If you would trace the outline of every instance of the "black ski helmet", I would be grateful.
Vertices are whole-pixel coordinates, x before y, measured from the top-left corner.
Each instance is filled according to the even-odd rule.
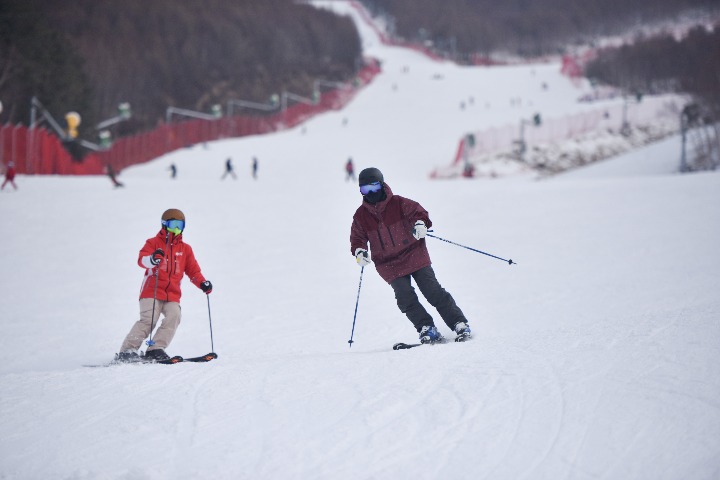
[[[361,170],[358,178],[360,186],[370,184],[376,182],[384,183],[384,178],[382,173],[379,169],[372,167]]]

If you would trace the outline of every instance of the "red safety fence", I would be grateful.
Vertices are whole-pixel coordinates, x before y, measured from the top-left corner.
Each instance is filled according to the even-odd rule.
[[[144,163],[170,152],[200,143],[221,139],[264,134],[293,127],[316,115],[329,111],[341,109],[348,104],[361,88],[369,83],[380,71],[379,62],[371,61],[357,74],[358,86],[330,90],[321,94],[317,103],[311,104],[297,103],[289,106],[283,111],[267,116],[241,116],[223,117],[216,120],[189,120],[178,123],[164,124],[151,131],[117,139],[108,150],[88,153],[82,160],[74,160],[59,137],[43,128],[29,128],[22,125],[5,125],[0,128],[0,166],[13,162],[18,174],[98,175],[105,173],[110,166],[116,173],[129,166]]]

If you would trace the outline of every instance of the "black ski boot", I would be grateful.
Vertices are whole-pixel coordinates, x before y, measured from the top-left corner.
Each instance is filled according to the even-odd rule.
[[[138,353],[134,351],[129,350],[115,354],[115,363],[136,363],[142,360]]]
[[[155,349],[146,351],[144,358],[144,361],[149,362],[158,362],[170,360],[171,357],[162,349]]]
[[[467,322],[459,322],[454,326],[454,330],[457,335],[455,342],[462,342],[468,340],[471,336],[471,330]]]

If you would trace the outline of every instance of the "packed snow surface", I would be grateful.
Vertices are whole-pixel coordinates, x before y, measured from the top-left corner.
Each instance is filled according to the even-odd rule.
[[[413,51],[382,46],[371,29],[360,23],[366,51],[383,62],[383,72],[345,110],[322,115],[297,128],[271,135],[221,141],[180,151],[121,173],[125,188],[113,189],[107,178],[18,177],[19,190],[0,193],[2,240],[0,291],[0,479],[175,479],[720,479],[720,173],[678,175],[680,141],[675,137],[648,149],[540,182],[521,177],[492,180],[429,180],[429,171],[452,160],[458,140],[466,131],[513,121],[536,110],[562,116],[587,108],[575,100],[590,88],[561,77],[558,63],[475,69],[433,61]],[[516,266],[434,239],[426,239],[438,278],[470,319],[473,340],[393,352],[394,342],[415,342],[418,334],[396,307],[392,290],[370,266],[364,269],[352,349],[348,346],[361,274],[348,247],[351,217],[361,200],[355,182],[344,180],[344,163],[351,156],[357,168],[379,167],[396,193],[419,201],[429,212],[438,236],[518,262]],[[159,230],[160,215],[167,208],[181,208],[187,216],[186,239],[215,288],[209,299],[185,279],[182,302],[183,322],[167,353],[192,357],[211,351],[210,320],[218,359],[208,364],[83,367],[110,361],[138,315],[137,298],[143,273],[136,263],[139,248]],[[239,179],[219,180],[228,156],[235,162]],[[252,156],[259,158],[258,179],[249,175]],[[476,107],[460,110],[457,103],[472,96]],[[331,1],[337,10],[357,16],[347,4]],[[430,306],[442,334],[454,337]],[[178,166],[178,179],[169,179],[169,164]]]

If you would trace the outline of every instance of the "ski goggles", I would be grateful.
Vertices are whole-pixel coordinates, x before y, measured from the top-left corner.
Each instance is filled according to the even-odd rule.
[[[170,219],[168,220],[162,220],[162,224],[167,230],[172,231],[177,229],[178,230],[183,231],[185,226],[185,221],[183,220]]]
[[[370,193],[379,192],[382,188],[382,183],[380,182],[374,182],[369,184],[360,186],[360,191],[362,195],[366,195]]]

